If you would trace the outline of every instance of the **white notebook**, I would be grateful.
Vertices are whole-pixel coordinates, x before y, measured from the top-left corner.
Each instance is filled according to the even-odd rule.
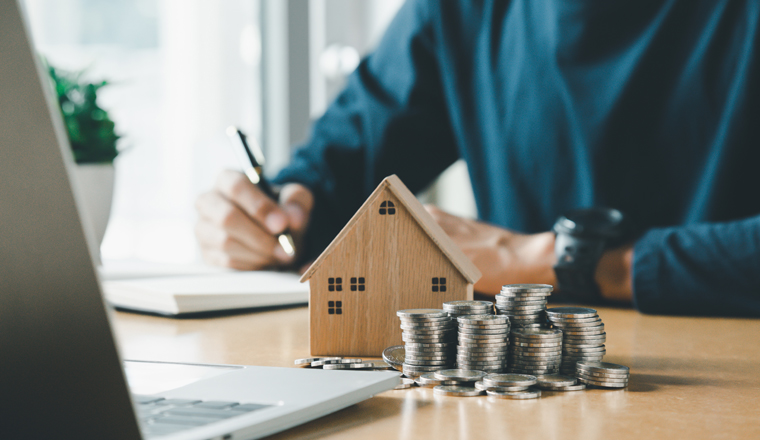
[[[120,308],[171,315],[249,308],[303,304],[308,303],[308,283],[300,284],[298,275],[290,273],[258,271],[260,272],[231,272],[212,274],[159,277],[112,281],[104,281],[103,285],[106,299],[113,305]]]

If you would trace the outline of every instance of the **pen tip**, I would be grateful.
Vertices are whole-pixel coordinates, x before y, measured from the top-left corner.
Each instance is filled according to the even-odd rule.
[[[230,136],[235,136],[237,133],[237,128],[234,126],[229,126],[226,130],[227,135]]]

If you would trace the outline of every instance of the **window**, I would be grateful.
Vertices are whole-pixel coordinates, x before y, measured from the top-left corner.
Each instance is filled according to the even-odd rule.
[[[365,291],[365,278],[363,277],[352,277],[350,280],[351,285],[350,288],[351,291]]]
[[[342,301],[328,301],[328,314],[332,315],[336,314],[338,315],[342,315]]]
[[[446,278],[444,277],[433,277],[432,280],[432,291],[435,292],[446,292]]]
[[[396,212],[395,206],[393,202],[391,201],[383,201],[380,206],[379,213],[381,215],[386,215],[386,213],[389,215],[394,215]]]
[[[328,290],[332,292],[333,291],[342,291],[342,278],[340,277],[335,278],[331,277],[328,280]]]

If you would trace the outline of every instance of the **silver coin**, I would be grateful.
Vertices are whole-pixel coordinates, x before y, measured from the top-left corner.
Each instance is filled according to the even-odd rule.
[[[480,360],[466,359],[457,359],[457,365],[459,365],[459,368],[465,370],[479,370],[479,368],[463,368],[464,365],[467,365],[471,367],[479,366],[486,367],[494,367],[499,365],[503,365],[507,363],[507,359]],[[451,380],[457,380],[456,378]]]
[[[503,316],[495,315],[467,315],[465,316],[461,316],[457,318],[457,322],[461,324],[470,325],[477,325],[500,324],[509,324],[509,319]]]
[[[601,341],[596,343],[574,343],[565,341],[562,346],[573,349],[588,349],[601,347],[605,347],[605,343]]]
[[[555,307],[553,308],[547,309],[547,314],[551,316],[561,317],[577,317],[575,318],[589,317],[597,315],[597,311],[593,309],[589,308],[579,307]]]
[[[414,386],[415,382],[413,379],[405,378],[400,378],[400,383],[393,389],[395,390],[412,388],[410,387]]]
[[[296,359],[294,363],[296,365],[312,366],[311,365],[311,363],[324,360],[335,360],[342,359],[339,357],[313,357],[315,358],[310,358]]]
[[[567,351],[569,353],[594,353],[606,350],[606,346],[603,344],[601,345],[585,347],[572,346],[568,345],[563,345],[562,348],[563,351]]]
[[[602,321],[598,319],[591,322],[582,322],[570,324],[565,323],[561,323],[554,321],[551,322],[552,327],[562,329],[566,329],[571,330],[584,328],[591,327],[597,327]]]
[[[495,353],[488,353],[484,352],[478,353],[463,352],[459,352],[456,356],[457,359],[468,360],[478,360],[482,361],[493,360],[501,360],[505,359],[509,356],[509,352]]]
[[[411,336],[402,334],[402,340],[406,342],[419,343],[435,343],[456,342],[456,335],[447,335],[449,334],[438,336]]]
[[[598,335],[604,333],[605,333],[604,324],[601,324],[595,327],[571,328],[563,329],[564,334],[568,336]]]
[[[458,329],[489,330],[510,330],[510,323],[496,324],[477,324],[461,323],[457,324]]]
[[[443,349],[452,347],[456,346],[456,342],[448,342],[444,343],[406,343],[405,346],[410,349],[417,348],[439,348]],[[399,347],[404,347],[403,345]]]
[[[553,286],[546,284],[537,284],[519,283],[517,284],[510,284],[502,286],[502,291],[517,291],[521,292],[544,291],[553,291]]]
[[[586,389],[586,385],[582,383],[578,384],[577,384],[569,386],[564,386],[552,387],[542,388],[548,391],[559,391],[563,392],[574,391],[579,391],[584,390]]]
[[[505,338],[489,340],[461,338],[457,342],[457,346],[462,347],[468,347],[493,348],[504,347],[509,345],[509,339]]]
[[[522,329],[520,330],[516,330],[511,333],[516,337],[526,339],[554,339],[563,335],[562,331],[558,329]]]
[[[456,355],[452,353],[451,354],[437,355],[433,356],[429,355],[422,356],[418,355],[413,355],[407,352],[405,360],[406,362],[413,361],[417,362],[417,363],[421,362],[430,361],[442,361],[453,360]]]
[[[409,319],[412,318],[437,318],[449,316],[442,310],[438,309],[408,309],[406,310],[400,310],[396,312],[397,316],[400,317]]]
[[[531,391],[507,392],[503,391],[491,390],[485,391],[489,397],[504,399],[521,400],[531,399],[535,399],[541,396],[541,392],[539,390]]]
[[[531,375],[511,374],[490,374],[483,377],[483,382],[489,385],[504,387],[508,387],[523,386],[528,387],[537,383],[537,378]]]
[[[610,378],[625,379],[630,377],[630,373],[620,373],[600,372],[587,370],[580,368],[576,368],[576,374],[583,374],[590,377],[597,377],[601,379],[608,377]]]
[[[422,361],[418,360],[407,359],[405,362],[405,365],[418,366],[436,366],[439,368],[448,368],[454,364],[454,360],[431,361],[427,360]]]
[[[506,343],[502,344],[492,345],[484,345],[482,346],[478,344],[472,345],[461,345],[457,346],[457,352],[482,353],[494,352],[495,353],[504,353],[509,351],[510,345]]]
[[[508,332],[498,331],[500,332],[478,333],[472,333],[458,332],[457,337],[458,340],[466,339],[467,340],[500,340],[507,341],[509,333]]]
[[[561,361],[561,357],[551,358],[525,358],[513,356],[509,356],[508,361],[512,364],[516,365],[531,366],[537,366],[535,367],[544,366],[560,366]]]
[[[345,358],[329,359],[326,358],[324,359],[312,362],[311,365],[313,367],[320,367],[329,364],[338,364],[345,363],[343,364],[354,363],[358,363],[362,362],[362,359],[343,359]]]
[[[386,362],[382,361],[372,361],[373,366],[372,368],[376,370],[386,370],[393,369],[393,366]]]
[[[442,380],[472,381],[476,381],[481,379],[486,374],[481,371],[476,370],[456,369],[451,369],[447,370],[443,370],[435,372],[435,377],[436,377]]]
[[[352,363],[330,364],[323,365],[323,369],[328,370],[351,369],[369,369],[373,368],[373,363],[369,362],[370,363]]]
[[[538,322],[536,323],[514,323],[512,327],[512,328],[516,330],[527,329],[549,329],[549,325],[544,322]]]
[[[585,379],[593,381],[608,382],[618,382],[623,383],[623,382],[627,383],[629,381],[629,377],[613,377],[609,376],[603,377],[589,375],[582,372],[576,371],[576,377]]]
[[[383,360],[392,366],[397,369],[403,364],[405,357],[405,350],[404,346],[401,345],[397,346],[392,346],[387,348],[383,350],[382,356]]]
[[[538,379],[538,387],[547,387],[570,386],[577,384],[577,379],[571,376],[553,375],[545,375]]]
[[[456,347],[455,343],[447,347],[419,347],[405,346],[405,352],[411,354],[423,355],[427,355],[430,353],[436,354],[439,353],[449,353],[455,351]]]
[[[582,378],[578,380],[587,385],[591,385],[600,387],[613,388],[624,388],[628,386],[628,383],[611,382],[605,381],[606,382],[594,381],[589,380]]]
[[[475,307],[490,307],[493,303],[489,301],[469,300],[456,300],[454,301],[450,301],[442,303],[444,307],[468,307],[466,308]]]
[[[559,350],[555,350],[547,352],[532,352],[524,350],[519,351],[515,350],[514,354],[517,356],[527,358],[553,358],[561,356],[562,352]]]
[[[417,337],[449,337],[457,334],[456,328],[451,330],[436,330],[416,332],[412,332],[406,331],[402,332],[402,336],[406,336],[414,338]]]
[[[527,390],[530,386],[496,386],[488,385],[482,381],[478,381],[474,383],[474,387],[482,391],[493,390],[505,392],[518,392]]]
[[[557,353],[561,353],[563,347],[558,345],[554,346],[544,347],[533,347],[521,346],[514,344],[513,347],[516,352],[532,352]]]
[[[577,364],[579,367],[593,371],[606,372],[610,372],[629,373],[630,371],[629,367],[623,365],[605,362],[586,362]]]
[[[427,323],[436,324],[444,324],[452,322],[453,320],[446,311],[446,317],[432,318],[422,318],[410,319],[400,318],[399,320],[401,325],[409,325],[413,326],[415,325]]]
[[[473,329],[461,329],[457,330],[459,335],[496,335],[501,336],[506,339],[508,336],[509,331],[501,329],[490,330],[480,329],[473,330]]]
[[[434,387],[434,394],[439,395],[449,396],[464,397],[472,397],[481,395],[484,393],[480,390],[478,390],[473,387],[451,386],[446,386],[442,385]]]

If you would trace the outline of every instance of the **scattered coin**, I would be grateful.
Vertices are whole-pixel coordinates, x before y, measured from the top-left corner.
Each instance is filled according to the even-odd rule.
[[[441,385],[458,385],[459,382],[451,380],[441,380],[436,378],[433,373],[427,373],[418,377],[415,382],[421,387],[433,387]]]
[[[310,358],[296,359],[294,363],[296,365],[311,366],[311,363],[323,360],[335,360],[342,359],[339,357],[313,357],[315,358]]]
[[[406,389],[410,388],[415,385],[415,381],[411,379],[407,378],[400,378],[400,383],[393,389],[395,390]]]
[[[560,375],[552,374],[550,375],[544,375],[538,378],[538,387],[546,389],[554,389],[560,387],[565,387],[572,386],[577,384],[577,380],[576,377]]]
[[[461,397],[472,397],[482,395],[484,392],[473,387],[453,386],[449,385],[445,386],[444,385],[440,385],[433,388],[436,395],[452,396]]]
[[[483,391],[492,390],[508,392],[513,392],[524,391],[530,388],[529,386],[511,386],[507,387],[495,386],[489,385],[482,381],[478,381],[473,384],[475,388]]]
[[[323,365],[323,369],[328,370],[356,369],[369,369],[373,368],[374,364],[370,362],[368,363],[350,363],[328,364]]]

